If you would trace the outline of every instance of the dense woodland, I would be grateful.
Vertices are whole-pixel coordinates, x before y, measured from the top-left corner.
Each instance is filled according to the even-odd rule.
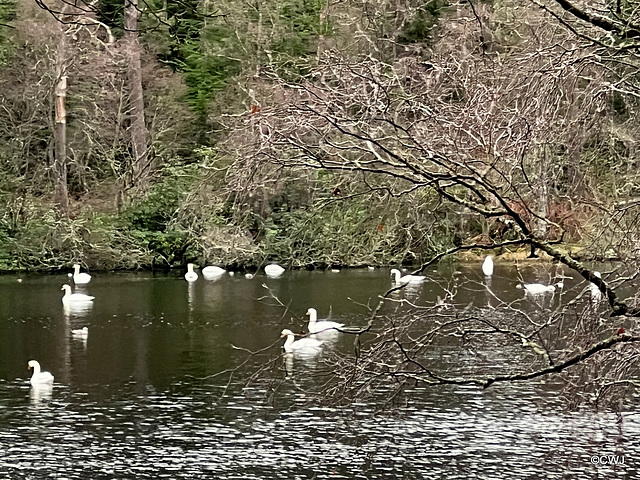
[[[78,261],[94,270],[183,266],[188,261],[244,267],[275,260],[294,266],[420,264],[456,247],[482,245],[529,246],[531,239],[561,246],[578,258],[636,258],[638,230],[637,77],[637,1],[374,1],[270,0],[263,2],[136,2],[108,0],[84,4],[3,0],[0,6],[0,270],[57,270]]]

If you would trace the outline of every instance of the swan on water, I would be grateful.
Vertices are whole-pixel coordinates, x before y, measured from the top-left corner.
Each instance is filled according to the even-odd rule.
[[[80,265],[78,264],[73,264],[74,272],[72,276],[74,283],[78,285],[81,285],[89,283],[91,279],[91,275],[90,275],[86,273],[80,273]]]
[[[537,283],[531,284],[517,284],[516,288],[524,289],[528,293],[534,295],[538,295],[546,293],[551,293],[555,292],[556,288],[562,289],[564,285],[561,281],[553,285],[545,285]]]
[[[322,342],[316,339],[307,337],[296,340],[294,334],[291,330],[285,329],[281,333],[281,338],[287,337],[283,347],[286,353],[302,352],[309,353],[316,353],[319,351]]]
[[[484,275],[488,277],[493,275],[494,267],[493,258],[489,255],[485,259],[482,265],[482,270],[484,274]]]
[[[394,277],[394,281],[396,285],[411,284],[416,284],[424,282],[426,276],[416,275],[409,275],[401,276],[401,272],[397,269],[391,269],[390,274]]]
[[[28,368],[33,369],[33,373],[31,377],[30,381],[32,385],[36,385],[46,383],[53,383],[54,377],[50,372],[46,371],[41,371],[41,367],[38,361],[34,360],[30,360],[28,363]]]
[[[95,297],[84,294],[78,293],[72,293],[71,286],[67,284],[64,284],[61,289],[65,291],[65,293],[62,299],[63,304],[73,304],[88,303],[93,301]]]
[[[226,270],[220,267],[216,266],[207,266],[201,270],[202,274],[205,279],[215,279],[221,276],[226,273]]]
[[[197,274],[194,270],[194,264],[190,263],[186,265],[188,270],[187,272],[184,276],[184,277],[188,282],[192,282],[197,280],[198,279],[198,275]]]
[[[283,274],[285,270],[284,268],[277,264],[271,264],[264,267],[265,272],[267,276],[273,277],[277,277]]]
[[[317,321],[317,310],[314,308],[309,308],[306,314],[309,316],[308,329],[311,334],[315,334],[323,332],[337,332],[336,328],[337,329],[344,327],[344,324],[325,320]]]
[[[80,329],[73,329],[71,332],[74,337],[79,338],[87,338],[88,336],[88,327],[85,326]]]

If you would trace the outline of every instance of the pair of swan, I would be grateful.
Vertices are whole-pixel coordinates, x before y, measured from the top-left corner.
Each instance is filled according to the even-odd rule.
[[[71,305],[86,304],[93,301],[95,297],[84,294],[78,293],[72,293],[71,286],[67,284],[64,284],[61,289],[65,292],[64,296],[62,297],[62,301],[64,305]]]
[[[402,276],[400,271],[397,269],[392,269],[390,272],[391,276],[393,276],[393,280],[396,285],[419,284],[425,281],[426,277],[419,275],[408,275]]]
[[[306,313],[309,317],[308,329],[312,337],[305,337],[295,341],[295,335],[290,329],[284,329],[281,333],[281,338],[287,337],[283,347],[286,353],[303,353],[312,354],[319,353],[322,341],[313,337],[317,334],[323,334],[336,333],[340,328],[344,327],[344,324],[326,320],[317,321],[317,310],[314,308],[309,308]]]
[[[28,363],[28,368],[33,370],[32,377],[31,375],[30,383],[35,386],[45,384],[52,384],[54,380],[54,376],[50,372],[46,371],[41,371],[41,367],[38,361],[34,360],[30,360]]]

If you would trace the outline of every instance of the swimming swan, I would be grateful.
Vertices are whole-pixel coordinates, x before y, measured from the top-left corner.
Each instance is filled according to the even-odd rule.
[[[337,332],[336,328],[337,329],[344,327],[344,324],[325,320],[317,321],[317,310],[314,308],[309,308],[306,314],[309,318],[308,329],[311,334],[316,334],[322,332]]]
[[[284,268],[277,264],[271,264],[264,267],[265,272],[267,276],[272,277],[277,277],[283,274],[285,270]]]
[[[46,371],[41,371],[41,367],[38,361],[34,360],[30,360],[28,363],[28,368],[33,369],[33,373],[31,377],[30,381],[32,385],[36,385],[46,383],[53,383],[54,377],[50,372]]]
[[[74,264],[73,266],[74,270],[73,277],[72,277],[75,284],[80,285],[87,284],[89,283],[91,279],[91,275],[90,275],[86,273],[80,273],[80,265],[78,264]]]
[[[82,338],[86,339],[88,336],[88,327],[85,326],[80,329],[75,329],[71,331],[72,335],[77,338]]]
[[[64,284],[61,289],[65,291],[65,293],[62,299],[63,304],[71,304],[88,303],[93,301],[95,297],[79,293],[71,293],[71,288],[69,284]]]
[[[426,276],[416,275],[409,275],[401,276],[401,272],[397,269],[393,269],[389,272],[394,278],[394,282],[398,285],[411,284],[415,284],[424,282]]]
[[[188,282],[192,282],[197,280],[198,279],[198,275],[197,274],[194,270],[194,264],[190,263],[186,265],[188,270],[187,272],[184,276],[184,277]]]
[[[286,353],[302,352],[307,353],[317,353],[320,349],[321,341],[313,338],[302,338],[296,341],[294,333],[287,329],[281,331],[281,338],[287,337],[283,347]]]
[[[215,279],[221,276],[225,273],[226,273],[226,270],[220,267],[216,266],[207,266],[201,270],[202,274],[205,279]]]
[[[555,292],[556,288],[562,289],[564,285],[562,282],[559,282],[554,285],[545,285],[537,283],[531,284],[527,284],[517,285],[516,288],[524,289],[528,293],[532,295],[538,295],[546,293],[551,293]]]
[[[493,258],[489,255],[485,259],[482,265],[482,270],[484,274],[484,275],[488,277],[493,275],[494,267]]]

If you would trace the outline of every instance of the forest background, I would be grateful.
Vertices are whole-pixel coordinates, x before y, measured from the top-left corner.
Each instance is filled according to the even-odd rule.
[[[0,271],[24,270],[54,271],[78,262],[92,270],[178,267],[190,262],[252,269],[274,259],[293,267],[423,264],[445,253],[482,248],[504,252],[513,248],[540,248],[570,266],[575,258],[632,260],[638,257],[639,171],[638,132],[638,1],[521,1],[372,0],[159,1],[101,0],[93,3],[35,2],[28,0],[1,0],[0,15]]]

